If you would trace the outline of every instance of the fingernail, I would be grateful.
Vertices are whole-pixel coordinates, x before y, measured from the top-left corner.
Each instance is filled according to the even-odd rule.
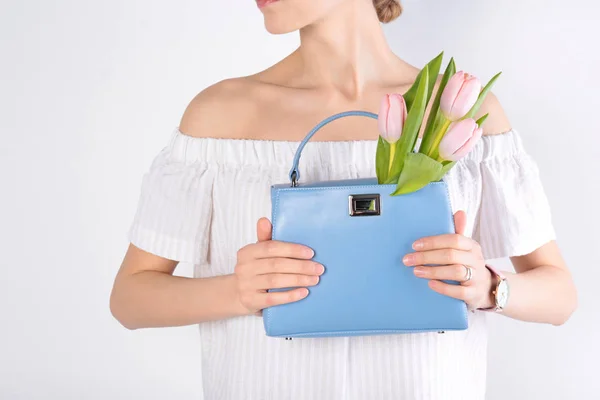
[[[412,255],[406,255],[403,259],[403,263],[408,266],[413,264],[415,259],[416,258]]]
[[[304,254],[307,256],[305,257],[312,258],[314,255],[314,250],[310,249],[305,249]]]
[[[414,273],[415,275],[420,277],[425,276],[426,272],[425,268],[417,267],[415,268],[414,269]]]
[[[421,241],[416,241],[415,243],[414,241],[412,248],[415,250],[419,250],[423,248],[424,247],[424,243]]]
[[[324,273],[325,269],[323,265],[318,264],[315,268],[316,272],[318,275],[322,275]]]
[[[310,278],[310,284],[312,285],[316,285],[319,281],[319,277],[315,276],[314,276]]]

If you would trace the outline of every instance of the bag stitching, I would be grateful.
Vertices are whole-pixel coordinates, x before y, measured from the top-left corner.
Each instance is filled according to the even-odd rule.
[[[407,330],[398,329],[367,330],[334,331],[320,332],[313,332],[294,334],[281,334],[270,336],[273,337],[331,337],[331,335],[361,334],[364,333],[426,333],[440,331],[457,331],[464,330],[464,328],[427,328],[425,329],[405,329]]]

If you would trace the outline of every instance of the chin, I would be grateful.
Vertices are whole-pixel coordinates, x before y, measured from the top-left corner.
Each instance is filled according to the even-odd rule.
[[[302,21],[297,18],[291,16],[281,15],[284,13],[273,13],[270,15],[266,12],[264,16],[264,21],[265,27],[268,32],[272,34],[284,34],[296,31],[302,28],[310,23],[309,21]]]
[[[265,27],[267,31],[271,34],[277,35],[290,33],[298,30],[302,27],[289,24],[284,24],[270,23],[266,21],[265,22]]]
[[[308,26],[321,19],[331,12],[334,7],[346,0],[257,0],[258,3],[266,3],[260,8],[263,14],[266,29],[269,33],[276,34],[283,34],[296,31]]]

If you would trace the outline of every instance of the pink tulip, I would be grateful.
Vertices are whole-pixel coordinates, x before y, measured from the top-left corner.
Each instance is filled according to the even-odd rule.
[[[462,118],[469,112],[476,102],[481,91],[482,87],[481,83],[478,78],[460,71],[451,77],[443,91],[441,98],[440,107],[445,117],[451,121],[456,121]]]
[[[407,109],[405,101],[401,95],[395,94],[387,95],[382,98],[378,119],[379,131],[383,139],[392,144],[398,141],[401,136],[404,124],[407,117]]]
[[[479,127],[474,119],[466,119],[452,124],[447,132],[442,139],[439,145],[439,154],[441,159],[452,161],[457,161],[470,152],[475,145],[477,141],[481,138],[483,129]]]

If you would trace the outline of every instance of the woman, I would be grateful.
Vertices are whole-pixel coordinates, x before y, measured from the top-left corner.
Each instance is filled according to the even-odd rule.
[[[307,295],[307,288],[317,284],[324,268],[311,260],[312,251],[301,246],[271,241],[271,224],[264,216],[270,214],[269,188],[271,184],[284,182],[298,141],[321,119],[341,111],[358,109],[376,111],[385,93],[404,93],[413,83],[418,70],[396,57],[387,45],[379,21],[388,22],[400,15],[400,4],[393,0],[256,0],[271,34],[300,30],[301,46],[278,64],[255,75],[221,82],[201,92],[187,108],[169,146],[158,155],[144,181],[139,207],[130,234],[131,244],[116,278],[110,308],[117,319],[128,329],[199,324],[202,338],[203,384],[206,399],[483,399],[485,394],[486,352],[485,310],[503,306],[501,314],[514,319],[559,325],[565,322],[576,307],[576,295],[571,278],[555,242],[549,207],[533,160],[528,156],[495,97],[489,96],[479,114],[489,113],[484,139],[447,174],[458,234],[424,239],[398,268],[415,267],[417,276],[430,280],[431,289],[466,301],[471,309],[469,330],[461,332],[369,337],[308,339],[291,341],[265,337],[260,311],[269,305],[296,301]],[[303,158],[304,177],[310,181],[374,176],[376,124],[367,119],[348,118],[326,126],[306,149]],[[484,259],[510,257],[517,273],[504,273],[511,291],[508,304],[500,304],[493,293],[501,277],[485,265]],[[172,276],[179,261],[195,263],[195,279]],[[265,293],[268,288],[301,286],[290,293]],[[439,279],[461,280],[461,286],[444,285]],[[464,265],[472,268],[472,279],[466,281]],[[448,265],[433,269],[424,264]]]

